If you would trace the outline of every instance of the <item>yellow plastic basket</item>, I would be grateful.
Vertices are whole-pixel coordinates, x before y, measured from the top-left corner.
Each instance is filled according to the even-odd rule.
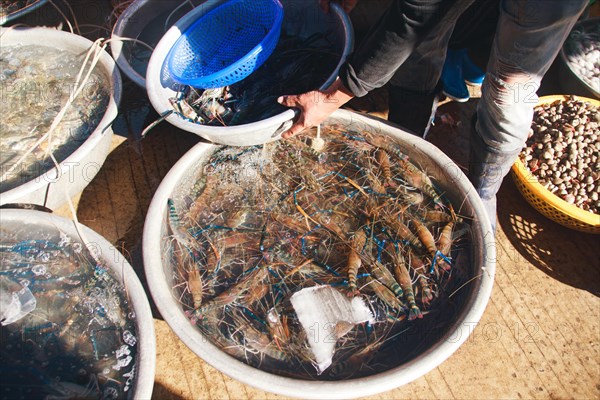
[[[512,168],[511,174],[518,189],[527,201],[531,205],[542,214],[548,218],[566,227],[588,233],[600,234],[600,215],[584,210],[574,205],[568,203],[552,193],[539,183],[537,179],[518,158]],[[567,96],[559,95],[545,96],[540,98],[538,105],[548,104],[560,100],[567,100]],[[600,101],[579,96],[576,98],[588,102],[596,106],[600,106]]]

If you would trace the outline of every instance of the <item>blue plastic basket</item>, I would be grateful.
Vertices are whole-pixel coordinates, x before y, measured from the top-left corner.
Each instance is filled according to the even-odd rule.
[[[167,57],[168,69],[173,79],[179,83],[199,88],[214,88],[226,86],[242,80],[264,63],[274,50],[279,38],[283,16],[283,8],[279,0],[230,0],[205,14],[191,25],[174,44]]]

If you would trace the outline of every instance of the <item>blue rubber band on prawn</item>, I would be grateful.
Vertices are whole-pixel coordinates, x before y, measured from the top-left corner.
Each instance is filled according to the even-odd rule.
[[[347,197],[352,198],[358,194],[359,193],[360,193],[359,191],[355,189],[351,191],[348,191],[346,188],[342,187],[342,190]]]
[[[269,267],[267,267],[267,271],[273,276],[276,278],[280,279],[281,277],[278,273]]]
[[[431,267],[429,272],[431,275],[434,271],[434,270],[436,263],[437,258],[440,257],[450,265],[452,264],[451,260],[438,250],[437,250],[435,254],[434,255]]]
[[[336,276],[339,277],[340,275],[339,273],[326,264],[316,260],[313,260],[313,263],[318,266],[325,269],[326,270]]]
[[[380,262],[381,262],[381,256],[383,252],[385,243],[386,242],[385,239],[381,240],[380,240],[375,237],[372,238],[375,243],[376,243],[377,249],[377,261]]]
[[[266,326],[267,326],[267,323],[263,320],[261,319],[249,309],[247,307],[241,306],[242,312],[247,315],[254,320],[260,323],[261,325]]]
[[[317,180],[318,181],[319,181],[326,178],[327,177],[332,175],[333,173],[334,175],[334,171],[330,171],[324,174],[320,177],[316,178]]]
[[[347,133],[342,133],[342,137],[343,136],[349,139],[357,141],[366,142],[366,140],[365,138],[361,136],[357,136],[351,135]]]

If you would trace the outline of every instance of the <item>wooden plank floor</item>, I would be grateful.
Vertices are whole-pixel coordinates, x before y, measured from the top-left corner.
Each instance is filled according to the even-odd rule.
[[[546,219],[529,206],[517,191],[511,180],[506,178],[499,194],[497,245],[497,273],[492,297],[480,323],[474,327],[466,343],[442,365],[415,381],[395,390],[371,397],[375,399],[393,399],[568,398],[585,399],[600,398],[600,266],[598,254],[598,237],[569,230]],[[172,165],[199,140],[195,135],[183,132],[164,122],[140,142],[135,136],[156,116],[142,103],[141,107],[126,107],[115,125],[114,149],[99,173],[80,196],[77,211],[79,220],[105,237],[127,256],[141,280],[145,283],[141,250],[142,229],[146,212],[154,192]],[[153,305],[157,338],[157,363],[154,395],[155,399],[267,399],[280,397],[242,384],[226,376],[205,363],[186,347],[169,328]],[[463,104],[448,103],[441,106],[437,114],[445,118],[430,131],[429,139],[462,166],[466,165],[468,122],[476,104],[476,99]],[[378,91],[366,102],[355,102],[352,106],[385,116],[385,91]],[[132,96],[136,96],[134,87],[128,89]],[[69,215],[64,208],[58,214]]]

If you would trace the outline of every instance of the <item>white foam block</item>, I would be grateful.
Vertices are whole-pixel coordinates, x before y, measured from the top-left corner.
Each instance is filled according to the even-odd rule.
[[[315,364],[319,374],[326,370],[331,365],[337,341],[346,334],[357,324],[367,322],[374,322],[373,315],[363,299],[359,297],[349,298],[331,286],[315,286],[300,290],[291,297],[291,302],[302,326],[306,333],[308,342],[314,357]]]

